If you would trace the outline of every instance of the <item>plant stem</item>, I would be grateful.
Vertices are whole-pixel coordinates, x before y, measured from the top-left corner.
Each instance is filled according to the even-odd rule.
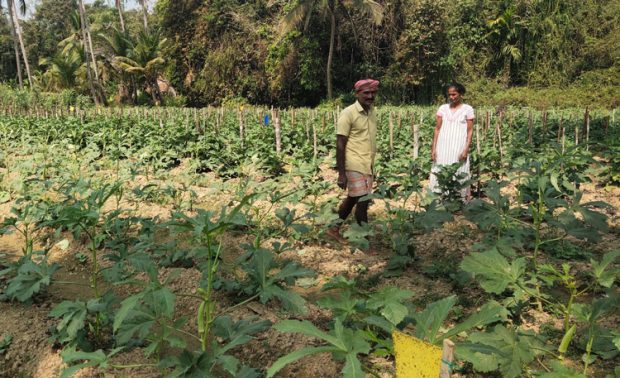
[[[67,281],[54,281],[56,280],[52,281],[54,284],[67,285],[72,285],[89,287],[91,286],[90,284],[86,284],[82,283]]]
[[[239,303],[238,303],[227,308],[220,313],[220,315],[223,314],[227,313],[231,311],[236,308],[240,307],[254,300],[259,297],[260,294],[256,294],[252,296]]]
[[[128,369],[132,368],[149,367],[156,367],[159,365],[155,364],[133,364],[129,365],[109,365],[111,368],[116,369]]]

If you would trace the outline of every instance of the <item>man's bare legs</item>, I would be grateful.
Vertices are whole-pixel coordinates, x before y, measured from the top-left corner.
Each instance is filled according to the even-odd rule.
[[[355,219],[360,226],[364,223],[368,223],[368,209],[370,200],[360,201],[363,196],[357,197],[353,197],[347,196],[340,206],[338,210],[340,221],[339,223],[328,230],[327,234],[341,243],[346,243],[346,240],[340,234],[340,226],[349,216],[355,206]]]

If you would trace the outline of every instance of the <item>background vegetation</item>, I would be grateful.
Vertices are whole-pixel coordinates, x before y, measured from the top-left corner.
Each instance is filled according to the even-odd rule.
[[[467,0],[451,2],[445,0],[345,1],[339,0],[253,1],[231,0],[152,0],[148,15],[140,10],[124,11],[124,0],[115,1],[116,9],[99,0],[84,6],[84,29],[79,14],[81,0],[40,0],[27,19],[23,16],[23,0],[16,0],[12,19],[13,0],[3,0],[0,22],[0,80],[14,87],[20,86],[15,58],[19,56],[23,86],[30,86],[24,62],[29,62],[33,90],[56,93],[68,88],[104,103],[158,104],[201,106],[234,102],[283,106],[314,106],[327,99],[346,101],[352,83],[365,75],[382,80],[382,102],[395,104],[408,103],[427,104],[437,102],[442,97],[442,86],[452,80],[462,81],[470,90],[470,102],[477,104],[506,104],[544,106],[580,106],[617,107],[619,100],[617,87],[620,83],[620,0]],[[162,79],[172,85],[177,97],[169,96]]]

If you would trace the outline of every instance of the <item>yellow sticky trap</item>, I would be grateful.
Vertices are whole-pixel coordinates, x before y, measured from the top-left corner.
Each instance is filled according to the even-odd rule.
[[[396,361],[396,378],[438,378],[441,365],[442,349],[436,346],[400,332],[394,330],[393,337]]]

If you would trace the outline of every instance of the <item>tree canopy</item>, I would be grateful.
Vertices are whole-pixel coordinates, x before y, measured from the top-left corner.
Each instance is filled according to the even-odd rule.
[[[110,102],[166,103],[167,93],[159,94],[163,81],[182,96],[171,103],[199,106],[236,102],[282,106],[314,106],[330,97],[349,100],[352,83],[362,77],[374,77],[382,82],[382,101],[393,103],[432,103],[442,97],[444,84],[456,80],[472,87],[479,96],[494,96],[513,87],[539,89],[612,88],[620,84],[620,0],[465,0],[454,2],[443,0],[350,1],[328,0],[258,1],[236,0],[156,0],[152,13],[144,17],[143,8],[127,11],[119,0],[112,7],[100,0],[86,6],[87,23],[92,42],[96,73]],[[78,92],[88,95],[87,70],[82,67],[90,53],[82,46],[80,26],[66,16],[78,11],[76,0],[40,0],[29,19],[20,15],[26,58],[34,72],[34,85],[43,90],[60,90],[71,86]],[[17,83],[16,56],[9,17],[4,6],[0,23],[0,80]],[[603,106],[618,106],[612,96],[599,98]],[[66,49],[68,37],[77,42],[75,49]]]

